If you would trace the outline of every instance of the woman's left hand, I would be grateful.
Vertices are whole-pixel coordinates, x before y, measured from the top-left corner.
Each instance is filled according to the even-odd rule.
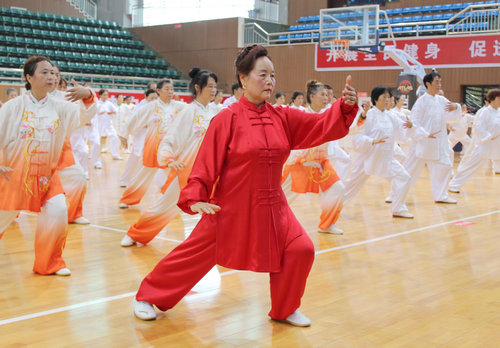
[[[357,103],[357,93],[354,87],[351,86],[351,83],[352,79],[351,75],[348,75],[346,79],[346,83],[342,94],[342,98],[344,99],[345,103],[349,105],[353,105]]]
[[[79,84],[73,79],[71,79],[71,83],[72,83],[74,87],[68,90],[67,89],[67,94],[66,99],[71,102],[75,102],[81,99],[87,99],[91,97],[91,92],[89,88],[84,87]]]

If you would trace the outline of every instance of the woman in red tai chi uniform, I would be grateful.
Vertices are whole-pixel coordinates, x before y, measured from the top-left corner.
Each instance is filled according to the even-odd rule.
[[[308,235],[296,219],[288,205],[281,187],[281,179],[283,166],[291,150],[310,148],[345,136],[358,111],[356,92],[350,85],[350,75],[346,80],[344,96],[323,113],[309,113],[289,107],[275,107],[266,102],[271,98],[275,84],[274,68],[265,48],[256,44],[242,49],[235,62],[237,79],[244,92],[240,100],[222,111],[212,119],[196,159],[186,187],[181,191],[178,206],[189,214],[202,213],[202,218],[188,238],[165,257],[143,281],[134,300],[134,312],[137,317],[144,320],[155,320],[156,314],[153,305],[164,311],[176,305],[205,274],[216,264],[229,268],[270,273],[270,282],[272,307],[269,315],[272,319],[281,320],[297,326],[309,326],[311,321],[298,310],[308,275],[314,261],[314,247]]]

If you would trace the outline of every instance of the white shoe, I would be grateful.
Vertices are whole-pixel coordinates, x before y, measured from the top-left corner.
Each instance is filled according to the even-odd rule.
[[[327,229],[323,229],[319,228],[318,231],[318,232],[322,233],[326,233],[338,235],[342,235],[344,234],[343,230],[342,230],[334,225],[332,225]]]
[[[131,151],[127,149],[122,152],[126,154],[131,154]]]
[[[60,276],[69,276],[71,275],[71,271],[67,268],[65,268],[67,267],[63,268],[55,272],[54,274]]]
[[[127,204],[120,202],[122,203],[119,203],[118,207],[121,209],[127,209],[129,206]]]
[[[90,221],[86,218],[82,216],[83,217],[79,217],[72,221],[72,223],[84,225],[86,225],[90,224]]]
[[[107,148],[102,148],[101,151],[101,153],[106,153],[107,152]]]
[[[385,203],[392,203],[392,198],[389,196],[385,198]]]
[[[120,156],[112,156],[112,159],[115,160],[122,160],[124,159]]]
[[[284,321],[292,325],[302,327],[307,327],[311,325],[311,320],[304,315],[298,310],[296,310],[296,311],[287,317]]]
[[[449,198],[445,198],[447,199],[443,199],[435,202],[438,203],[453,204],[457,204],[457,200]]]
[[[128,186],[124,183],[120,183],[120,187],[123,188],[127,187]]]
[[[407,211],[400,211],[402,212],[393,213],[393,217],[399,218],[403,218],[412,219],[415,217],[412,214]]]
[[[137,242],[131,238],[131,237],[126,234],[122,239],[120,245],[123,247],[129,247],[135,245]]]
[[[156,314],[154,307],[149,303],[144,301],[137,301],[134,296],[133,303],[135,316],[140,319],[146,321],[155,320],[157,315]]]
[[[454,193],[460,193],[460,190],[458,189],[452,188],[448,188],[448,191]]]
[[[102,169],[102,164],[98,163],[97,162],[94,166],[95,169]]]

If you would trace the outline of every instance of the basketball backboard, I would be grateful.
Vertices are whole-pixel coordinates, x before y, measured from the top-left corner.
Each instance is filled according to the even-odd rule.
[[[355,6],[320,10],[319,47],[322,49],[330,49],[339,40],[349,40],[349,49],[371,53],[379,53],[379,5],[364,5],[362,6]]]

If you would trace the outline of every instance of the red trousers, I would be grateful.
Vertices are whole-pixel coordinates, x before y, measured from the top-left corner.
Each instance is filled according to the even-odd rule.
[[[153,270],[142,282],[136,296],[137,301],[145,301],[156,306],[161,310],[165,311],[175,306],[207,272],[216,265],[216,250],[215,231],[203,229],[198,225],[187,239],[161,260]],[[299,307],[301,298],[304,293],[307,278],[314,260],[314,247],[308,235],[305,233],[290,242],[283,252],[281,272],[270,273],[270,287],[272,307],[269,316],[274,319],[285,319]]]

